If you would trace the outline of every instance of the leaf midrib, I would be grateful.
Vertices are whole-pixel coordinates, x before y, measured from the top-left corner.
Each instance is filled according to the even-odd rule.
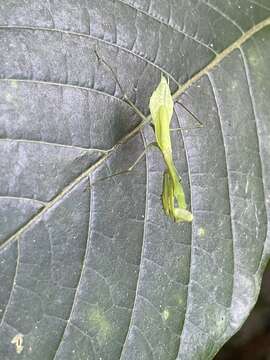
[[[125,143],[132,138],[148,123],[150,123],[151,119],[150,114],[147,118],[147,122],[142,122],[126,135],[116,144],[109,150],[107,154],[102,157],[93,165],[92,165],[69,184],[58,194],[36,215],[27,223],[23,226],[14,234],[0,247],[0,251],[18,238],[22,234],[41,218],[48,210],[54,206],[77,185],[101,165],[118,149],[120,145]],[[192,77],[173,94],[174,101],[178,99],[186,90],[220,64],[230,53],[239,48],[255,34],[265,27],[270,26],[270,16],[247,31],[247,32],[218,55],[205,67]],[[46,31],[51,30],[58,31],[54,29],[31,27],[35,30],[42,29]],[[0,26],[0,28],[14,28],[14,27]],[[20,26],[14,26],[16,28],[20,28]],[[32,82],[28,78],[27,82]],[[18,80],[13,78],[9,80]],[[17,79],[23,82],[25,80]],[[86,34],[82,34],[82,36],[86,36]]]

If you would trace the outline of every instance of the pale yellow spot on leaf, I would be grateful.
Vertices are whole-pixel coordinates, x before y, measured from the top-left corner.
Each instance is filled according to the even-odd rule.
[[[18,82],[15,80],[11,80],[11,86],[14,88],[18,88]]]
[[[19,354],[23,351],[24,346],[23,345],[23,336],[22,334],[18,334],[12,338],[11,343],[12,344],[14,344],[16,349],[16,353]]]
[[[89,322],[91,327],[96,329],[97,333],[97,338],[100,343],[104,343],[109,336],[111,332],[111,325],[110,323],[104,314],[101,310],[97,308],[98,309],[93,309],[90,311],[89,318]]]
[[[199,237],[204,238],[206,234],[206,232],[205,228],[201,227],[198,229],[198,233]]]
[[[168,309],[166,309],[162,312],[162,316],[163,320],[167,321],[170,315],[170,313]]]

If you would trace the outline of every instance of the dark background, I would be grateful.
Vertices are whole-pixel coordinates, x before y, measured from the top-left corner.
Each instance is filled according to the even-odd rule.
[[[215,360],[270,360],[270,265],[269,263],[263,278],[262,286],[258,301],[246,322],[238,333],[228,342],[223,347],[215,358]]]

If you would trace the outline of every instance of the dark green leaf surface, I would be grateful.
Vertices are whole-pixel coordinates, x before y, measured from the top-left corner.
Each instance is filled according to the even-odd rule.
[[[2,0],[0,4],[0,325],[0,360],[183,360],[212,359],[217,351],[242,325],[255,303],[259,292],[262,273],[269,256],[268,220],[270,192],[269,100],[270,86],[270,8],[268,0],[239,0],[232,2],[217,0],[134,0],[66,0],[30,1]],[[149,97],[160,79],[160,71],[169,77],[175,100],[180,100],[204,123],[204,127],[172,133],[175,151],[174,155],[194,217],[193,224],[173,224],[163,213],[160,199],[162,182],[163,162],[156,150],[149,151],[145,162],[140,163],[130,174],[108,179],[90,188],[89,184],[96,179],[129,167],[153,138],[152,130],[147,126],[107,156],[94,149],[109,149],[128,135],[140,120],[124,102],[112,76],[93,54],[96,48],[116,70],[123,87],[139,108],[147,114]],[[195,121],[176,103],[173,126],[192,127]],[[18,354],[12,339],[20,333],[23,337],[23,350]],[[176,82],[190,85],[184,93],[178,90]]]

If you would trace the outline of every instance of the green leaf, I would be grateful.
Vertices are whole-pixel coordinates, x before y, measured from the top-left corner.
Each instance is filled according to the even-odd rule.
[[[269,98],[270,10],[268,0],[226,2],[221,0],[197,1],[193,0],[179,1],[106,0],[20,1],[7,0],[0,3],[0,294],[0,359],[55,360],[116,360],[183,360],[212,359],[221,347],[242,325],[255,303],[259,292],[262,273],[269,256],[268,218],[270,193]],[[161,203],[163,163],[158,151],[150,150],[144,163],[140,163],[132,173],[105,180],[90,188],[88,184],[103,176],[128,168],[153,138],[153,131],[148,125],[140,132],[134,129],[140,120],[126,103],[120,100],[121,94],[111,74],[97,59],[94,53],[96,47],[116,71],[123,88],[146,115],[150,97],[160,80],[161,71],[169,79],[175,102],[181,100],[203,123],[205,127],[172,133],[176,167],[182,178],[194,218],[192,223],[173,224],[164,214]],[[176,102],[172,127],[193,127],[194,119]],[[109,149],[122,139],[122,143],[108,155],[93,150]],[[20,339],[20,354],[15,339]],[[179,90],[177,83],[184,84]]]

